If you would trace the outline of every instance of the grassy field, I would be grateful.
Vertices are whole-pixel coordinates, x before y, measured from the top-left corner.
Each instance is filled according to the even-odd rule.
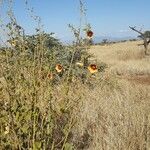
[[[128,41],[126,42],[113,44],[101,46],[93,46],[90,51],[96,57],[98,61],[101,61],[107,63],[109,66],[109,72],[112,74],[114,74],[119,76],[123,78],[134,80],[141,83],[150,84],[150,58],[148,55],[147,58],[144,54],[144,50],[142,46],[139,46],[137,45],[142,43],[142,41]]]
[[[71,82],[67,82],[59,76],[57,76],[57,72],[54,74],[57,79],[55,82],[51,81],[49,74],[50,71],[48,66],[49,62],[41,63],[43,61],[38,59],[33,61],[26,58],[26,54],[22,53],[12,56],[7,52],[1,54],[0,87],[1,96],[0,99],[1,108],[0,119],[0,141],[1,149],[31,149],[36,150],[47,149],[84,150],[149,150],[150,146],[150,84],[149,80],[150,74],[150,57],[144,57],[143,48],[136,45],[141,41],[138,42],[133,42],[117,43],[112,45],[98,46],[92,46],[88,51],[92,54],[96,56],[89,61],[96,63],[105,63],[109,66],[103,72],[99,72],[91,76],[90,73],[86,72],[87,76],[86,80],[83,84],[82,80],[76,78],[72,78]],[[78,67],[79,71],[83,71],[81,67]],[[46,75],[43,79],[43,71]]]

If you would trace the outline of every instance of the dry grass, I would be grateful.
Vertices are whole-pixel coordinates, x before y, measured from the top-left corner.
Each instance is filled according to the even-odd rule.
[[[138,150],[136,149],[144,150],[150,148],[150,131],[149,133],[150,125],[150,95],[148,91],[150,91],[150,87],[145,87],[142,85],[133,84],[125,81],[121,81],[118,83],[113,83],[113,87],[109,86],[112,84],[98,85],[92,90],[86,90],[84,101],[82,101],[82,104],[77,115],[78,115],[79,122],[77,128],[78,132],[80,131],[79,137],[85,138],[89,143],[86,144],[84,148],[90,150],[105,150],[109,149],[113,150],[117,150],[121,149],[126,150]]]
[[[110,45],[102,46],[93,46],[90,51],[92,53],[96,56],[97,59],[106,63],[109,64],[111,72],[115,74],[130,75],[150,75],[150,57],[145,57],[144,55],[144,51],[142,46],[138,46],[137,44],[139,44],[143,41],[136,41],[134,42],[130,42],[118,43]]]

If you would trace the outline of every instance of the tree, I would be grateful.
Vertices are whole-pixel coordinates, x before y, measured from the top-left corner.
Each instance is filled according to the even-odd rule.
[[[108,43],[108,39],[103,39],[102,42],[102,44],[107,44]]]
[[[148,53],[148,46],[150,42],[150,31],[148,31],[142,32],[141,30],[137,30],[136,27],[133,27],[129,26],[130,29],[138,33],[140,35],[138,37],[142,39],[143,40],[143,44],[141,44],[139,45],[144,45],[145,51],[145,55],[149,54]]]
[[[37,47],[40,45],[44,46],[43,47],[43,48],[48,49],[50,49],[57,46],[57,47],[61,47],[61,42],[58,42],[60,41],[52,36],[55,33],[40,33],[42,34],[28,35],[20,36],[11,38],[8,40],[6,41],[8,42],[17,50],[19,49],[20,51],[20,45],[21,47],[26,46],[24,47],[30,51],[30,52],[34,53],[34,51],[36,48]]]

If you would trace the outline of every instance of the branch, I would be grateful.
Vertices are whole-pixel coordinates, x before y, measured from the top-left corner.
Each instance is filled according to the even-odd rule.
[[[129,26],[130,29],[138,33],[143,37],[144,37],[144,34],[140,31],[136,29],[135,28],[137,27],[133,27]]]
[[[138,44],[138,46],[145,45],[144,43],[140,43],[142,44]],[[150,42],[150,38],[147,42],[147,46]]]
[[[144,43],[140,44],[137,45],[139,46],[144,45]]]

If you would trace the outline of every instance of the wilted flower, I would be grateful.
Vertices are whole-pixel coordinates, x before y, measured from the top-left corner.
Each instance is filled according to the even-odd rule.
[[[98,72],[97,66],[94,64],[92,64],[88,66],[88,71],[89,69],[90,73],[93,73],[91,74]]]
[[[9,126],[6,126],[5,129],[4,133],[5,135],[9,133]]]
[[[61,64],[57,64],[55,68],[58,73],[59,73],[63,71],[63,66]]]
[[[48,73],[47,76],[51,81],[53,78],[53,74],[52,73]]]
[[[87,33],[86,33],[88,38],[92,38],[93,34],[94,33],[90,30],[88,30]]]
[[[81,67],[83,67],[84,64],[82,62],[78,62],[75,64]]]

